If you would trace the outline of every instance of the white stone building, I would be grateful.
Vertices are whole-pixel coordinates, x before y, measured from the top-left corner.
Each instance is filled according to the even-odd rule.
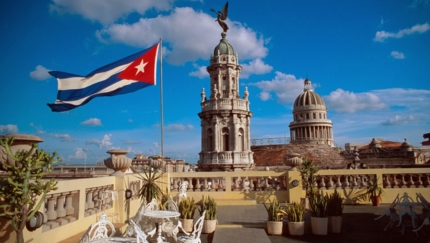
[[[202,97],[201,104],[202,111],[198,114],[201,120],[201,127],[202,129],[201,140],[202,147],[199,158],[198,165],[200,169],[207,170],[222,170],[226,171],[233,170],[237,171],[246,170],[253,167],[254,163],[253,158],[253,153],[250,149],[250,120],[252,113],[249,109],[248,92],[246,87],[242,99],[239,94],[239,78],[242,67],[239,65],[237,52],[236,55],[233,48],[226,39],[226,33],[222,32],[222,38],[219,44],[215,47],[213,57],[211,54],[210,65],[206,68],[210,76],[210,95],[206,96],[204,88],[201,94]]]
[[[333,139],[332,124],[331,120],[327,119],[327,109],[323,100],[312,88],[311,82],[307,77],[304,82],[304,91],[295,99],[293,110],[293,122],[289,123],[291,144],[325,144],[330,146],[334,146]]]

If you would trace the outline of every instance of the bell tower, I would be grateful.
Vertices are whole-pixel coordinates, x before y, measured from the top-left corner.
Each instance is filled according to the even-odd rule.
[[[201,126],[202,130],[201,135],[201,150],[198,163],[199,169],[208,170],[240,171],[249,169],[254,166],[253,153],[250,149],[250,120],[252,113],[249,109],[248,92],[246,87],[242,99],[239,94],[239,78],[242,67],[238,63],[238,55],[234,53],[233,47],[228,42],[224,31],[219,44],[215,47],[213,55],[211,53],[210,64],[207,68],[210,78],[210,95],[206,96],[205,90],[202,89],[201,111],[198,115],[201,120]]]

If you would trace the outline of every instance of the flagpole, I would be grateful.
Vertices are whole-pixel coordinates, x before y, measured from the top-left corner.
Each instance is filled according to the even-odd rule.
[[[161,128],[161,153],[162,159],[164,162],[164,120],[163,101],[163,95],[162,68],[162,38],[160,38],[160,104]]]

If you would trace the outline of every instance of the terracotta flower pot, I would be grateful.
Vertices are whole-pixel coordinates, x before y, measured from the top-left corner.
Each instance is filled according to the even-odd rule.
[[[269,235],[282,235],[283,222],[281,221],[267,221],[267,231]]]
[[[214,232],[216,228],[217,222],[216,218],[215,220],[204,220],[203,228],[202,229],[202,233],[204,233],[208,234]]]
[[[192,232],[193,230],[194,223],[193,225],[193,219],[180,219],[182,224],[183,229],[187,232]]]
[[[376,196],[371,198],[372,204],[374,206],[379,206],[381,201],[381,197],[380,196]]]
[[[312,233],[315,235],[327,235],[328,225],[328,219],[326,216],[325,218],[311,217]]]
[[[290,235],[303,235],[304,233],[305,226],[305,222],[303,221],[301,222],[288,222],[288,227]]]

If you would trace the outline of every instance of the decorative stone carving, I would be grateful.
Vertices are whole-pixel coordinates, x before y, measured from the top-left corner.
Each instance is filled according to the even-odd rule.
[[[104,160],[104,162],[105,166],[109,168],[114,170],[115,172],[112,173],[111,176],[118,176],[122,177],[124,176],[124,172],[131,166],[132,160],[133,159],[127,158],[125,155],[129,152],[126,150],[116,149],[112,149],[106,152],[112,155],[111,156],[111,157]]]
[[[12,153],[15,153],[19,151],[27,150],[27,151],[31,149],[31,144],[43,142],[44,140],[39,137],[33,135],[21,134],[6,134],[8,135],[0,136],[0,139],[5,139],[13,136],[14,140],[10,148],[11,148]],[[1,146],[0,147],[0,170],[6,170],[6,169],[3,165],[4,163],[8,163],[10,165],[14,165],[18,166],[20,165],[14,163],[16,162],[8,155],[7,154],[6,150]]]
[[[296,153],[292,153],[287,156],[289,157],[285,159],[285,164],[294,168],[292,169],[294,170],[296,166],[297,167],[301,165],[302,163],[302,159],[300,158],[300,154]]]

